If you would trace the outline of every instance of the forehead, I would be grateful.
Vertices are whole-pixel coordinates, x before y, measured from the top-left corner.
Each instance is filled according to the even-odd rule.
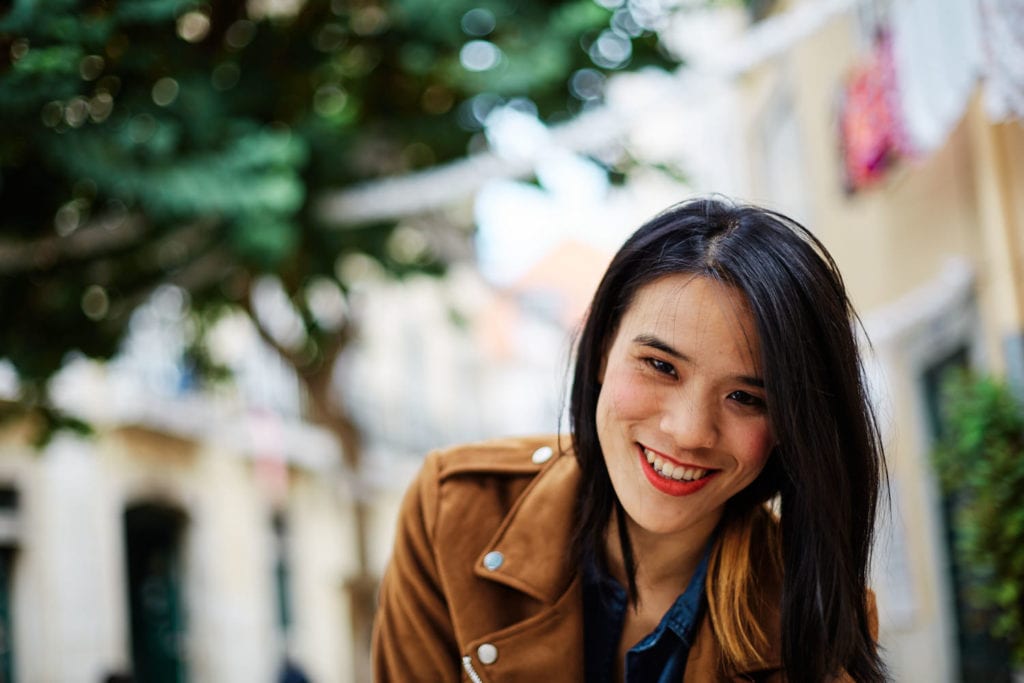
[[[632,340],[638,334],[654,335],[685,353],[686,347],[697,343],[710,344],[731,355],[744,356],[753,361],[759,358],[759,345],[754,319],[747,299],[739,289],[709,277],[689,274],[675,274],[660,278],[640,288],[620,321],[616,342]]]

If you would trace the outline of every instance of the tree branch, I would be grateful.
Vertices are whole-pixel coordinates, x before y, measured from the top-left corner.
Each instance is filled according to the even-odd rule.
[[[279,342],[270,332],[263,323],[256,311],[252,301],[253,292],[252,285],[253,281],[250,276],[245,281],[244,293],[241,299],[241,304],[256,329],[262,340],[272,348],[293,368],[297,375],[302,376],[300,368],[305,364],[305,360],[297,351],[290,349]]]
[[[139,242],[148,230],[148,226],[141,215],[119,216],[108,215],[97,219],[65,237],[56,235],[35,240],[0,240],[0,274],[8,275],[35,270],[45,270],[64,260],[82,260],[96,257]]]
[[[179,269],[163,280],[142,289],[129,296],[122,298],[112,305],[107,317],[113,319],[129,313],[144,302],[159,285],[166,284],[175,285],[191,293],[201,291],[223,278],[230,269],[233,262],[227,248],[222,247],[210,250],[187,265]]]

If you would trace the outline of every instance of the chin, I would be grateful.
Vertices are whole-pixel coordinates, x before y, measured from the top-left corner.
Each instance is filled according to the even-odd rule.
[[[632,511],[624,505],[624,510],[634,525],[648,533],[658,535],[670,535],[684,533],[690,530],[701,529],[706,526],[710,529],[716,525],[723,509],[719,508],[695,515],[691,514],[680,515],[678,511],[642,509]]]

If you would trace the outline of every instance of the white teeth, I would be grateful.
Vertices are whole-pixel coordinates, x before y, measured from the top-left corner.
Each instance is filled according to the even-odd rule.
[[[686,473],[685,478],[692,481],[702,478],[707,474],[707,470],[699,468],[688,468]]]
[[[663,477],[675,480],[695,481],[706,476],[709,470],[702,468],[694,468],[675,465],[663,458],[657,456],[654,452],[647,448],[643,448],[644,455],[655,471]]]

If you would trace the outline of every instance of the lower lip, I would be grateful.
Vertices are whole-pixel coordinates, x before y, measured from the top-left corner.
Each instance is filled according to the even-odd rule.
[[[641,447],[639,448],[641,465],[643,471],[651,485],[659,491],[670,496],[679,497],[694,494],[706,486],[717,473],[717,471],[709,473],[697,480],[692,481],[669,479],[661,476],[653,469],[653,465],[649,463]]]

